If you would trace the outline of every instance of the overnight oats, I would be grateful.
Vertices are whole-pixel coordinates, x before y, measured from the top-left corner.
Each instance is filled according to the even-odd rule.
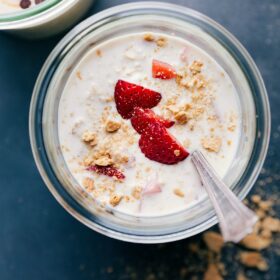
[[[235,88],[226,72],[207,54],[187,41],[171,36],[150,32],[123,36],[110,40],[91,49],[73,71],[66,85],[60,101],[58,126],[60,143],[67,166],[74,177],[97,202],[107,207],[113,207],[119,211],[133,215],[158,216],[180,211],[199,202],[205,195],[199,176],[190,160],[189,153],[197,149],[204,152],[221,177],[227,173],[234,159],[239,144],[240,126],[240,112],[238,96]]]
[[[143,3],[137,2],[112,8],[92,16],[72,30],[56,47],[44,65],[36,83],[31,103],[30,118],[30,133],[32,150],[39,170],[48,188],[65,209],[81,222],[99,232],[118,239],[143,243],[160,243],[189,237],[209,228],[217,222],[215,212],[192,162],[192,153],[197,150],[204,154],[223,181],[242,200],[252,187],[264,161],[269,137],[269,108],[265,89],[258,71],[250,57],[237,40],[221,27],[206,17],[191,10],[173,5],[160,3]]]
[[[45,1],[49,1],[47,0],[0,0],[0,14],[18,12],[22,10],[34,7],[39,4]]]
[[[94,0],[0,0],[0,30],[31,39],[41,38],[51,36],[63,31],[68,28],[80,19],[90,7]]]

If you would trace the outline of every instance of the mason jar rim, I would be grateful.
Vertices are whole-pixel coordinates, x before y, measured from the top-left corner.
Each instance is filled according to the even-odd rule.
[[[44,146],[39,146],[36,131],[42,129],[41,124],[37,122],[36,116],[38,103],[44,102],[44,96],[40,96],[42,83],[46,76],[50,75],[49,71],[51,71],[50,67],[53,61],[59,56],[63,56],[63,49],[77,36],[92,24],[102,20],[108,19],[120,13],[141,9],[161,10],[167,10],[175,14],[179,13],[189,17],[194,18],[213,28],[213,30],[221,35],[231,43],[242,56],[244,62],[253,76],[255,82],[255,86],[260,94],[259,107],[260,111],[258,113],[263,122],[263,138],[258,140],[261,141],[258,146],[259,151],[252,156],[257,156],[257,161],[252,168],[249,179],[247,183],[247,188],[243,188],[238,195],[240,199],[243,199],[251,189],[262,167],[268,148],[270,133],[270,115],[269,102],[264,84],[260,74],[255,64],[249,54],[234,36],[213,20],[200,13],[188,8],[172,4],[156,2],[137,2],[135,3],[120,5],[106,10],[92,16],[78,25],[61,40],[49,56],[42,69],[39,76],[34,89],[30,107],[30,116],[29,120],[30,138],[33,155],[40,173],[48,188],[58,201],[67,211],[81,222],[98,232],[111,237],[122,240],[138,243],[150,243],[167,242],[181,239],[189,236],[184,231],[171,234],[156,236],[143,236],[133,235],[115,231],[93,222],[84,216],[78,204],[73,205],[73,201],[70,203],[66,197],[62,197],[53,184],[46,171],[46,162],[42,155]],[[191,234],[193,235],[205,230],[217,222],[216,216],[212,216],[208,221],[204,223],[202,228],[198,228]]]

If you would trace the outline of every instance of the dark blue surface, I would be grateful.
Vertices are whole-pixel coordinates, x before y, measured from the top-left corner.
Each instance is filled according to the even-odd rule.
[[[34,42],[26,41],[0,33],[0,128],[1,132],[0,145],[1,164],[0,169],[0,183],[1,187],[0,204],[0,280],[27,279],[31,280],[64,279],[146,279],[148,274],[151,279],[191,279],[186,276],[179,277],[181,268],[186,267],[191,271],[200,275],[205,265],[205,259],[196,258],[187,252],[187,245],[191,242],[202,244],[199,236],[191,239],[161,246],[155,245],[138,245],[119,242],[100,235],[85,227],[69,215],[55,200],[44,185],[35,166],[30,148],[28,134],[28,112],[33,86],[42,64],[61,36],[46,40]],[[210,0],[199,0],[181,1],[171,1],[193,8],[204,13],[223,25],[236,36],[248,50],[257,64],[265,80],[272,106],[272,140],[264,170],[254,190],[267,196],[278,195],[280,167],[279,161],[280,109],[280,0],[236,0],[232,1]],[[258,273],[253,270],[247,270],[247,275],[256,279],[276,279],[280,274],[278,258],[273,248],[264,252],[271,266],[267,273]],[[230,261],[237,249],[229,247],[229,253],[225,253],[224,258],[228,272],[226,279],[234,279],[239,263]],[[111,1],[99,0],[90,13],[94,13],[108,7],[129,1]],[[265,194],[262,190],[265,184]]]

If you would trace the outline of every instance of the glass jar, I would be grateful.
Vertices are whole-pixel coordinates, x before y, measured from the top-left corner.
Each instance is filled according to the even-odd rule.
[[[207,17],[193,10],[170,4],[152,2],[139,2],[114,7],[92,16],[77,26],[63,38],[50,55],[42,69],[35,86],[31,103],[30,114],[30,139],[35,160],[39,170],[48,188],[63,207],[76,218],[89,227],[106,235],[117,239],[140,243],[159,243],[177,240],[192,236],[205,230],[217,223],[217,218],[213,208],[208,198],[190,208],[180,212],[159,217],[139,217],[127,215],[114,210],[109,211],[94,203],[92,198],[80,187],[67,168],[60,146],[58,136],[58,109],[60,97],[66,82],[73,68],[90,48],[110,38],[139,31],[151,31],[174,35],[186,39],[204,50],[222,66],[231,78],[239,96],[242,116],[242,130],[239,148],[237,155],[229,171],[223,179],[239,198],[243,199],[253,186],[262,167],[268,147],[270,132],[270,115],[269,104],[265,87],[257,67],[243,46],[227,31],[221,26]]]
[[[95,0],[47,0],[34,7],[22,10],[17,12],[6,14],[0,14],[0,30],[5,31],[23,37],[33,39],[46,37],[57,34],[70,27],[82,17],[90,7]]]

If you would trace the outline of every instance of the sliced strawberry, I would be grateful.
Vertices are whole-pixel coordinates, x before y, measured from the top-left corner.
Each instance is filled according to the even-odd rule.
[[[115,100],[118,111],[123,118],[127,119],[131,118],[133,111],[135,107],[147,108],[151,108],[155,106],[160,102],[161,98],[161,94],[152,90],[144,88],[144,87],[121,80],[118,80],[115,87]]]
[[[146,157],[152,160],[165,164],[175,164],[183,160],[188,157],[189,153],[178,143],[174,137],[169,134],[167,130],[162,124],[158,123],[152,123],[148,125],[142,134],[139,143],[139,147]]]
[[[99,174],[102,174],[110,177],[114,177],[120,180],[121,180],[125,178],[125,175],[114,167],[110,166],[101,166],[93,165],[87,168],[88,171],[93,171]]]
[[[154,59],[152,62],[152,76],[153,78],[166,79],[171,79],[176,77],[176,72],[174,68],[174,67],[167,63],[159,61]]]
[[[146,127],[151,123],[160,123],[167,128],[170,128],[175,123],[174,121],[166,120],[157,115],[150,109],[144,109],[137,107],[134,110],[133,115],[131,119],[131,123],[134,129],[140,134],[142,134]]]

